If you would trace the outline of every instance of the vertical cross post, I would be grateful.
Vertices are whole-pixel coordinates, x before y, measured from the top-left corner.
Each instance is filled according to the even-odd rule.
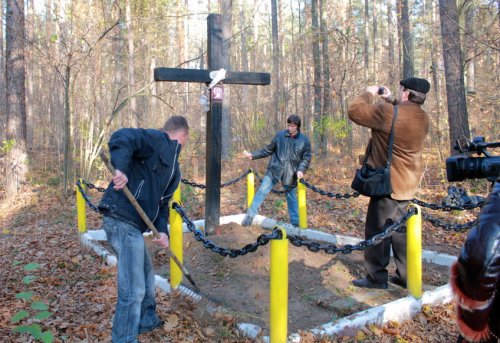
[[[209,187],[209,185],[221,185],[221,174],[222,110],[222,101],[210,101],[210,109],[207,115],[206,135],[207,139],[206,148],[206,179],[205,214],[205,230],[207,234],[211,234],[219,224],[220,212],[220,187]],[[223,46],[222,15],[210,14],[207,19],[208,49],[208,69],[215,70],[222,68],[223,54]]]

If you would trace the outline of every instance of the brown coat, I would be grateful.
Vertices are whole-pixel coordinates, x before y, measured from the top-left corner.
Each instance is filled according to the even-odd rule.
[[[413,199],[423,172],[422,153],[425,139],[429,129],[429,118],[419,105],[409,101],[399,103],[398,115],[395,123],[395,127],[391,173],[391,184],[393,191],[391,197],[396,200],[409,200]],[[348,114],[351,120],[360,125],[371,128],[372,138],[372,152],[367,163],[374,167],[383,166],[387,161],[389,137],[393,115],[393,106],[387,103],[379,104],[373,104],[374,97],[370,92],[366,92],[360,96],[356,97],[349,107]]]

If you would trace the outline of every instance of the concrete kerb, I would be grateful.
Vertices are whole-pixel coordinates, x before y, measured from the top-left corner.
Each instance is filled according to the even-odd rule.
[[[314,328],[306,329],[316,336],[351,335],[361,328],[371,324],[382,325],[390,321],[401,322],[412,318],[421,311],[423,306],[438,306],[452,301],[452,294],[449,285],[444,285],[433,290],[424,292],[422,298],[418,300],[410,296],[405,297],[389,303],[368,309]],[[300,229],[291,225],[284,225],[272,219],[258,215],[254,218],[253,225],[258,225],[265,229],[272,230],[276,225],[281,224],[289,234],[298,235],[311,239],[340,245],[349,244],[357,244],[361,239],[347,236],[330,234],[310,229]],[[85,247],[93,250],[106,261],[108,265],[116,266],[117,258],[101,246],[98,241],[107,240],[103,230],[95,230],[80,235],[80,240]],[[450,266],[456,260],[455,256],[424,250],[422,254],[423,261],[444,266]],[[255,340],[258,336],[262,342],[269,342],[269,336],[259,336],[263,330],[258,326],[250,323],[238,323],[237,328],[246,336]],[[167,293],[171,293],[171,287],[167,280],[161,276],[155,275],[156,287],[158,287]],[[240,223],[245,215],[243,214],[220,217],[221,225],[233,222]],[[190,289],[181,285],[179,289],[182,294],[189,296],[197,301],[202,297]],[[289,336],[288,342],[298,343],[301,341],[299,334],[294,333]],[[205,220],[197,220],[193,222],[197,228],[203,229]],[[183,223],[183,232],[189,232],[187,226]]]

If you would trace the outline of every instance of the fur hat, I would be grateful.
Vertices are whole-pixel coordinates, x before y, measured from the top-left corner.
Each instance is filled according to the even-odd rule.
[[[430,85],[428,81],[424,79],[420,78],[411,77],[400,81],[400,85],[404,86],[405,88],[409,89],[425,94],[430,90]]]

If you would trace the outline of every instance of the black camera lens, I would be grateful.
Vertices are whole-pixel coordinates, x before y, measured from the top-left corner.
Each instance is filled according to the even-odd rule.
[[[385,90],[385,88],[383,87],[379,87],[378,92],[379,96],[380,95],[384,94]]]

